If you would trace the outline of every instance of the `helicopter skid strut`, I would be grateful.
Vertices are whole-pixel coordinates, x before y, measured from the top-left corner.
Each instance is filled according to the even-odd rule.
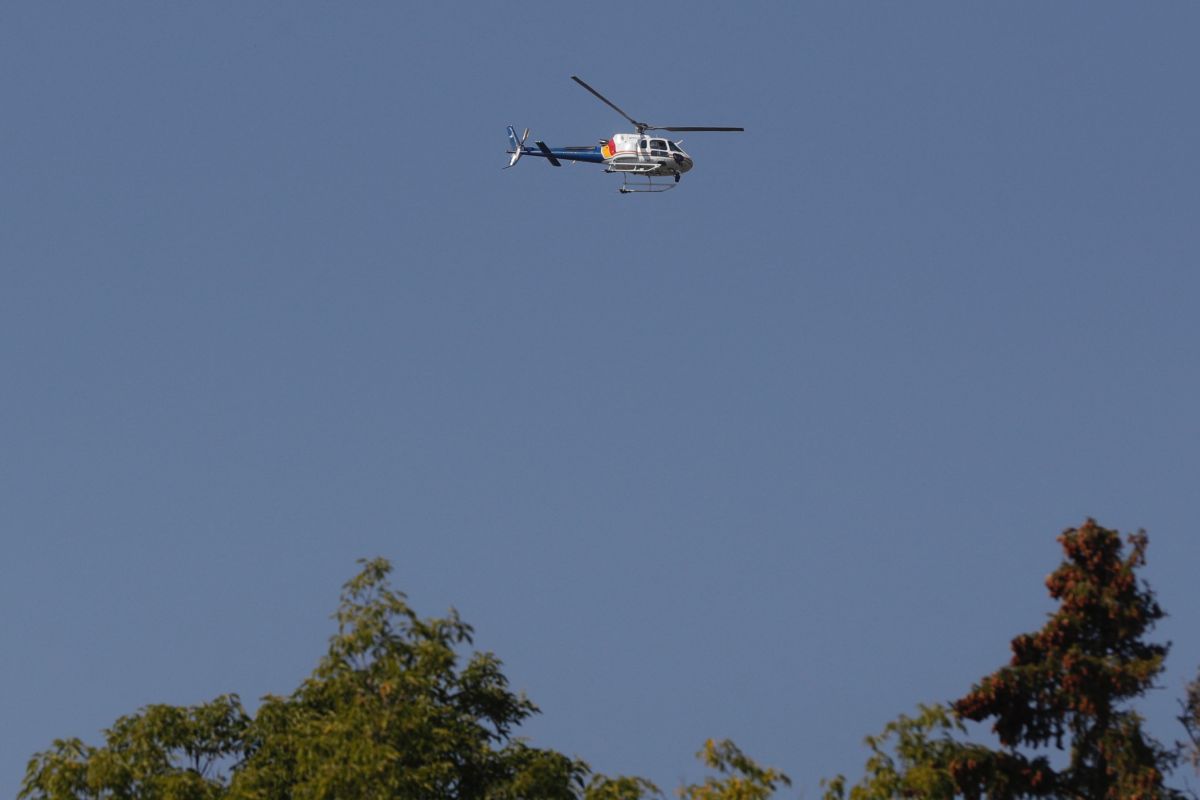
[[[635,180],[630,181],[631,173],[622,172],[623,181],[618,190],[620,194],[643,193],[660,193],[675,189],[681,176],[675,175],[673,181],[668,183],[660,182],[656,183],[651,176],[643,175],[645,181]]]

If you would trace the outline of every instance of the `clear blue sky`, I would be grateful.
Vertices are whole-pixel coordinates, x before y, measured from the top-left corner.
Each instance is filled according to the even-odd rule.
[[[427,615],[455,605],[545,713],[524,732],[608,771],[645,774],[669,788],[699,772],[691,756],[706,737],[731,737],[813,795],[820,777],[861,767],[861,737],[920,702],[954,698],[1006,659],[1011,636],[1038,627],[1049,607],[1041,581],[1059,560],[1055,534],[1091,515],[1107,526],[1150,530],[1149,577],[1171,616],[1158,633],[1176,643],[1161,690],[1145,706],[1160,737],[1174,739],[1173,702],[1200,662],[1200,544],[1194,515],[1200,486],[1200,201],[1197,3],[737,3],[621,4],[181,3],[6,3],[0,10],[0,520],[4,651],[0,657],[0,792],[15,793],[27,758],[59,736],[99,740],[102,727],[144,704],[290,692],[322,654],[339,588],[364,555],[393,559],[396,582]],[[580,75],[636,116],[668,124],[745,125],[745,135],[687,134],[683,145],[698,161],[678,191],[655,197],[619,197],[616,178],[586,165],[555,170],[531,158],[504,172],[505,125],[527,126],[552,145],[594,143],[628,126],[568,79]]]

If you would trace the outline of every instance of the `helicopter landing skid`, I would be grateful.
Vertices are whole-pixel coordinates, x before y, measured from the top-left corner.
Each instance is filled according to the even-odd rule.
[[[677,174],[670,183],[655,182],[653,178],[647,175],[643,175],[644,181],[638,180],[630,180],[631,173],[623,173],[623,183],[618,189],[620,194],[641,193],[657,193],[664,192],[674,189],[678,184],[680,178]]]

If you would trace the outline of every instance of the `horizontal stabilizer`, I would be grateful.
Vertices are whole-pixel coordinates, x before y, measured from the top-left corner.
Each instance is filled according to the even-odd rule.
[[[545,143],[539,140],[535,142],[536,145],[542,153],[553,166],[558,167],[562,166],[561,162],[557,159]]]

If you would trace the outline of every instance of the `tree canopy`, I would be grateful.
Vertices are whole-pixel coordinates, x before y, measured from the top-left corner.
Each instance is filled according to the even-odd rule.
[[[234,693],[194,706],[150,705],[115,721],[95,747],[77,739],[58,740],[29,761],[19,800],[529,800],[649,800],[665,794],[645,777],[598,775],[580,758],[529,744],[516,731],[538,709],[527,697],[512,690],[495,655],[472,650],[473,629],[452,610],[445,617],[421,618],[388,582],[390,564],[375,558],[344,586],[327,651],[309,677],[288,696],[267,695],[251,714]],[[919,706],[916,716],[903,715],[866,740],[869,754],[862,779],[852,787],[842,775],[825,783],[824,800],[1083,798],[1090,800],[1168,800],[1185,796],[1165,783],[1167,774],[1185,755],[1200,769],[1200,674],[1189,687],[1178,717],[1191,741],[1168,749],[1147,735],[1131,703],[1152,688],[1169,648],[1146,638],[1164,613],[1138,572],[1145,562],[1148,539],[1143,531],[1125,538],[1090,521],[1059,536],[1065,558],[1045,583],[1058,606],[1040,630],[1013,638],[1011,660],[952,703]],[[697,756],[714,774],[675,790],[680,800],[765,800],[792,783],[786,774],[756,763],[730,740],[708,740]],[[969,724],[990,722],[994,740],[985,744],[968,740]]]

